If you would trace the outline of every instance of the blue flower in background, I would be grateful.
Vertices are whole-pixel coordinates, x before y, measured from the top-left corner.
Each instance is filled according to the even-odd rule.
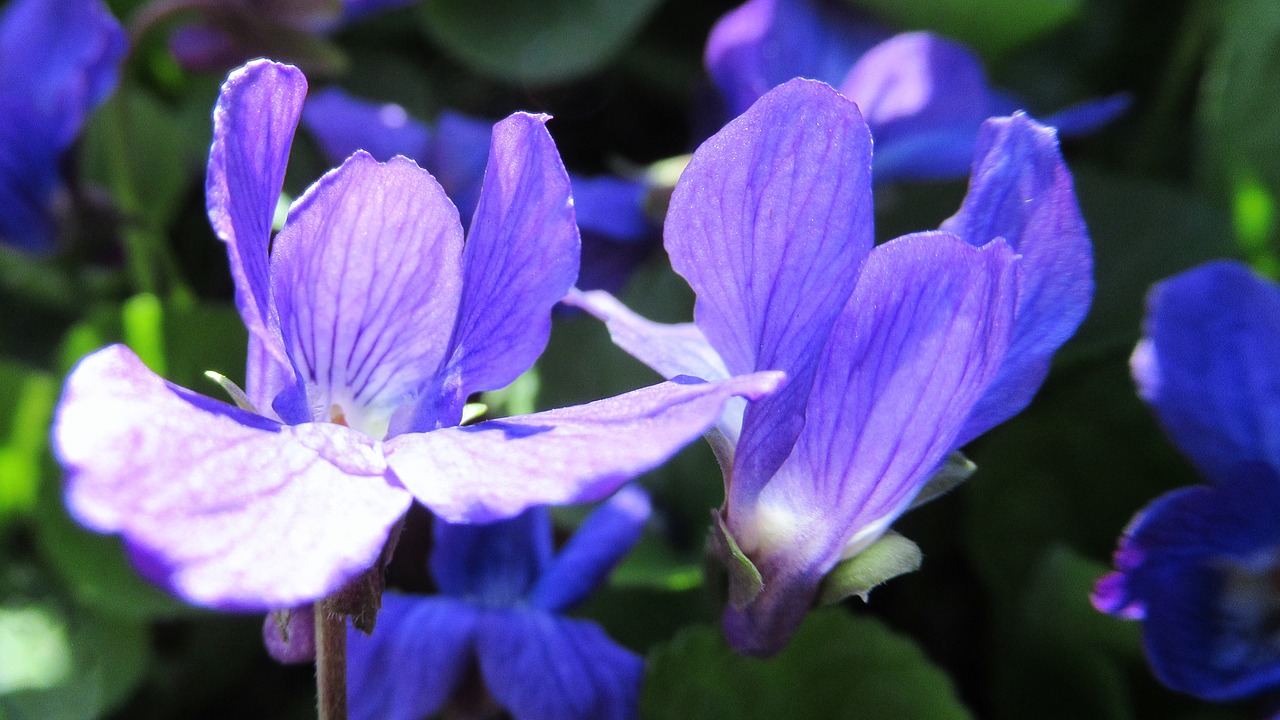
[[[126,37],[119,24],[101,0],[13,0],[0,15],[0,241],[30,251],[50,250],[57,236],[56,214],[65,194],[60,164],[63,155],[79,134],[90,113],[108,97],[119,80],[119,64],[127,49]]]
[[[381,161],[398,154],[417,160],[434,175],[456,204],[464,224],[470,223],[484,176],[492,127],[490,122],[447,111],[440,114],[432,128],[410,116],[399,105],[375,103],[355,98],[333,87],[316,93],[307,100],[302,121],[330,160],[337,163],[359,148],[367,151]],[[633,271],[658,248],[659,230],[647,216],[644,207],[648,189],[646,182],[609,176],[586,177],[570,173],[576,218],[581,232],[582,252],[578,288],[618,291]]]
[[[451,702],[475,711],[494,701],[518,720],[620,720],[636,717],[643,660],[615,643],[593,622],[562,617],[562,613],[583,601],[639,539],[650,509],[647,496],[636,488],[624,488],[590,515],[564,547],[553,558],[551,521],[545,508],[533,508],[512,519],[487,525],[458,525],[436,520],[430,565],[440,596],[413,596],[388,592],[372,637],[351,631],[348,638],[351,715],[354,719],[422,720]],[[478,672],[488,693],[478,692],[471,674]]]
[[[858,104],[876,142],[874,180],[961,178],[969,172],[981,124],[989,117],[1009,115],[1022,107],[1019,100],[991,86],[979,58],[965,46],[926,32],[894,35],[883,26],[836,5],[818,0],[751,0],[722,17],[708,38],[705,56],[707,67],[734,116],[741,113],[771,88],[798,76],[827,82]],[[1116,118],[1128,108],[1130,98],[1122,94],[1068,108],[1041,120],[1064,136],[1089,133]]]
[[[164,382],[123,345],[111,346],[85,357],[69,375],[53,426],[54,450],[67,471],[66,503],[83,525],[120,534],[143,573],[193,603],[233,610],[289,608],[324,597],[372,567],[413,498],[451,522],[489,522],[516,515],[532,506],[598,500],[702,434],[732,396],[761,397],[783,381],[778,372],[708,384],[687,377],[593,403],[459,427],[468,396],[507,385],[534,364],[549,339],[552,308],[575,282],[579,250],[568,178],[542,116],[516,113],[495,126],[481,195],[466,240],[456,210],[433,177],[402,156],[383,163],[360,151],[316,182],[293,204],[284,227],[272,238],[272,223],[306,89],[305,77],[294,67],[258,60],[231,74],[217,102],[206,189],[208,215],[216,234],[227,245],[237,304],[250,336],[245,407],[233,407]]]
[[[1099,609],[1122,618],[1142,620],[1145,650],[1155,674],[1169,687],[1209,700],[1232,700],[1280,688],[1280,365],[1280,287],[1260,278],[1239,262],[1219,261],[1191,270],[1156,285],[1149,298],[1144,334],[1130,362],[1138,389],[1174,442],[1204,474],[1211,484],[1177,489],[1158,498],[1134,518],[1121,539],[1114,559],[1117,571],[1100,579],[1092,600]]]
[[[673,266],[697,293],[693,324],[663,325],[644,320],[603,292],[577,294],[570,300],[607,322],[615,343],[666,377],[684,373],[712,380],[768,368],[785,371],[789,382],[779,393],[751,404],[732,402],[720,419],[712,442],[725,470],[725,503],[719,514],[720,530],[754,564],[758,577],[731,571],[730,604],[723,619],[729,642],[740,651],[766,655],[781,649],[817,600],[823,579],[835,566],[874,544],[912,503],[949,453],[1026,407],[1044,379],[1053,354],[1085,317],[1092,295],[1091,246],[1053,130],[1020,115],[989,120],[982,127],[969,191],[960,210],[936,232],[911,234],[874,247],[871,183],[871,136],[856,106],[824,83],[794,79],[769,92],[695,152],[673,194],[663,236]]]

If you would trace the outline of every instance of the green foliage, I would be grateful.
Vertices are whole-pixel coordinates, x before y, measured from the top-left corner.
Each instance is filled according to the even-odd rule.
[[[910,29],[929,29],[957,38],[990,55],[1003,54],[1072,20],[1081,10],[1082,0],[914,0],[910,2],[899,2],[895,0],[845,0],[851,4],[868,10],[898,27]]]
[[[787,718],[811,719],[861,717],[885,720],[964,720],[972,716],[957,698],[946,675],[934,666],[912,641],[887,629],[881,622],[834,608],[811,614],[785,651],[772,659],[762,660],[735,655],[726,645],[717,627],[692,627],[650,654],[642,701],[642,717],[651,720],[674,719],[689,720],[731,718],[741,720]]]
[[[0,362],[0,407],[6,410],[0,417],[0,493],[0,528],[13,515],[27,513],[34,507],[41,477],[41,462],[46,445],[47,430],[57,396],[57,387],[52,377],[47,374],[9,363]]]

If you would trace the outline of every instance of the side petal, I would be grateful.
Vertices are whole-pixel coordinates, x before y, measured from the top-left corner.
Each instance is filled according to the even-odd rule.
[[[777,395],[746,411],[738,457],[746,460],[745,472],[768,478],[786,456],[799,429],[815,363],[832,324],[857,282],[858,270],[873,242],[870,173],[871,139],[855,105],[824,84],[795,79],[766,94],[752,108],[698,148],[676,186],[665,226],[666,245],[674,269],[686,279],[697,294],[694,320],[735,376],[758,370],[780,370],[788,373],[788,385]]]
[[[974,411],[961,437],[965,443],[1025,408],[1046,377],[1054,352],[1073,334],[1089,310],[1093,291],[1091,242],[1074,194],[1072,178],[1060,154],[1055,132],[1019,113],[1011,117],[988,120],[983,126],[969,190],[959,212],[941,226],[977,247],[1001,237],[1020,255],[1018,306],[1012,342],[1000,374]]]
[[[626,720],[638,717],[640,684],[643,676],[643,659],[613,642],[595,623],[558,617],[553,614],[534,610],[488,611],[477,633],[477,650],[482,674],[491,693],[500,704],[520,720]]]
[[[557,555],[530,594],[529,604],[553,612],[561,612],[583,601],[602,583],[613,569],[639,541],[651,512],[649,496],[639,487],[629,486],[621,489],[588,516]]]
[[[549,512],[543,507],[534,507],[510,519],[484,524],[455,524],[436,518],[433,524],[433,542],[430,555],[431,573],[442,594],[466,598],[489,607],[516,605],[523,600],[552,557],[552,529]]]
[[[776,390],[783,378],[780,373],[762,373],[709,384],[685,377],[589,404],[512,418],[395,437],[387,443],[388,462],[418,500],[449,522],[487,522],[516,515],[528,507],[594,501],[606,496],[630,479],[658,465],[708,428],[716,419],[728,398],[741,395],[754,400]]]
[[[1228,476],[1235,465],[1254,461],[1280,467],[1280,374],[1275,363],[1280,354],[1280,288],[1258,277],[1240,262],[1218,261],[1187,271],[1155,286],[1149,297],[1143,339],[1133,354],[1132,369],[1140,394],[1155,409],[1158,419],[1177,445],[1213,480]]]
[[[451,341],[450,373],[456,376],[463,395],[504,387],[529,368],[542,352],[549,338],[552,307],[565,295],[577,277],[580,249],[569,180],[552,138],[544,127],[547,117],[518,113],[495,125],[479,203],[469,231],[463,257],[464,278],[461,305]]]
[[[85,358],[69,376],[53,427],[54,451],[67,472],[66,500],[72,512],[85,525],[98,531],[121,533],[142,573],[193,603],[227,610],[264,610],[296,606],[325,596],[377,562],[389,531],[407,509],[411,498],[387,477],[385,461],[370,440],[342,426],[313,424],[289,427],[173,386],[152,373],[124,346],[112,346]]]
[[[475,655],[476,631],[480,618],[476,608],[466,602],[444,597],[411,597],[388,591],[383,597],[376,627],[371,636],[348,629],[347,648],[349,712],[352,720],[418,720],[432,716],[444,706],[464,679]]]
[[[216,236],[226,244],[232,275],[236,288],[236,303],[250,333],[258,337],[269,352],[286,368],[289,364],[280,338],[279,321],[271,294],[268,253],[270,248],[272,223],[283,184],[292,141],[307,90],[306,80],[298,68],[264,60],[255,60],[232,72],[224,83],[213,114],[214,128],[206,179],[206,208]]]
[[[873,250],[854,293],[831,334],[816,377],[804,428],[792,455],[764,487],[746,485],[734,474],[726,517],[735,541],[762,573],[764,590],[743,609],[732,609],[726,621],[732,644],[750,652],[771,653],[787,641],[812,603],[819,579],[842,557],[850,557],[876,540],[909,504],[948,452],[954,449],[963,422],[995,374],[1008,345],[1017,288],[1012,251],[1002,242],[978,250],[945,233],[929,233],[902,237]]]
[[[335,87],[331,87],[309,96],[303,110],[302,123],[317,141],[328,160],[337,166],[357,150],[363,149],[379,161],[386,162],[396,155],[403,155],[418,162],[425,158],[430,138],[430,132],[426,125],[409,116],[402,106],[392,103],[376,103],[356,98]]]
[[[713,80],[723,95],[732,116],[739,115],[772,88],[796,77],[812,78],[835,86],[863,52],[890,34],[887,30],[843,8],[828,7],[810,0],[750,0],[722,17],[709,34],[705,55],[705,63]]]
[[[458,308],[461,281],[462,232],[455,210],[436,181],[411,161],[400,156],[383,165],[364,152],[358,152],[337,169],[325,175],[296,202],[285,226],[274,242],[272,281],[288,353],[305,386],[314,417],[330,418],[337,408],[347,423],[377,438],[385,436],[392,413],[433,379],[446,357],[448,335]]]

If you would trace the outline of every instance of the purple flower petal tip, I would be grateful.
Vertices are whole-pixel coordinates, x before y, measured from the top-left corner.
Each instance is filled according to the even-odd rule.
[[[309,663],[315,661],[315,627],[314,604],[309,604],[290,609],[270,611],[264,620],[263,629],[264,644],[271,657],[282,664],[292,664]]]

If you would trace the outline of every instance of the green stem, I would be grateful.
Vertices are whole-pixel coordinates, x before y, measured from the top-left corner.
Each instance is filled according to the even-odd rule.
[[[347,720],[346,669],[346,617],[333,612],[329,600],[320,600],[314,604],[317,696],[318,720]]]

